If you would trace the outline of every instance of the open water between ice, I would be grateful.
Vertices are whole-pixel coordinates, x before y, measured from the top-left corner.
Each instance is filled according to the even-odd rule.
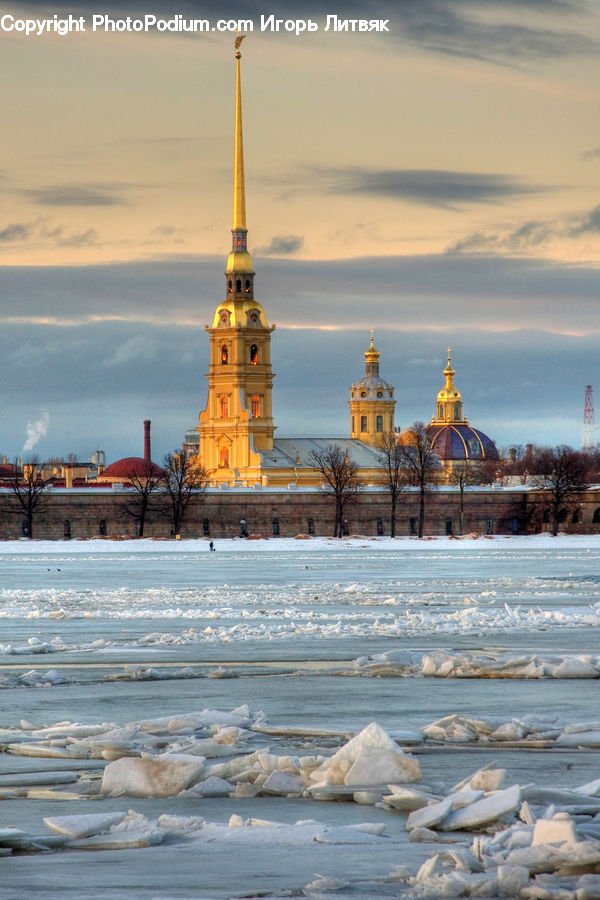
[[[267,730],[251,739],[276,754],[331,753],[345,738],[375,721],[399,740],[449,714],[509,721],[542,716],[549,724],[519,742],[448,740],[414,747],[425,781],[444,781],[449,787],[492,759],[507,769],[511,784],[540,780],[570,788],[600,776],[595,749],[550,745],[569,725],[599,719],[600,539],[459,541],[303,541],[217,542],[217,553],[208,552],[207,543],[83,542],[71,545],[21,542],[0,547],[0,718],[0,742],[31,740],[29,730],[63,722],[119,726],[164,716],[178,716],[209,708],[228,711],[246,704]],[[400,864],[414,871],[436,848],[408,842],[405,814],[358,804],[278,796],[137,798],[21,794],[3,798],[1,827],[13,824],[39,834],[43,817],[132,809],[153,821],[161,815],[204,817],[208,822],[226,823],[232,814],[290,823],[311,818],[333,825],[383,821],[387,837],[369,845],[294,843],[293,834],[231,849],[232,837],[200,846],[186,838],[134,850],[63,851],[1,858],[0,898],[37,896],[131,898],[216,898],[296,895],[320,873],[350,884],[329,893],[324,881],[307,896],[353,897],[361,880],[360,896],[402,896],[410,889],[399,881],[383,887],[379,880]],[[74,765],[68,760],[17,756],[0,753],[0,793],[2,773],[61,770]]]

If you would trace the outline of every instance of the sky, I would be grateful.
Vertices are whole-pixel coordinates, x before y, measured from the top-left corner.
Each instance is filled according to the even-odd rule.
[[[397,425],[431,419],[449,345],[466,417],[503,447],[528,443],[581,445],[585,384],[598,386],[600,324],[600,4],[591,0],[384,0],[336,5],[338,17],[390,20],[384,32],[327,31],[323,4],[286,0],[265,10],[253,0],[224,7],[221,0],[172,6],[124,0],[105,9],[115,20],[144,17],[197,19],[250,18],[255,26],[242,45],[243,112],[249,245],[256,269],[256,292],[271,323],[276,435],[349,436],[349,386],[362,377],[371,327],[381,356],[381,375],[395,386]],[[69,14],[85,19],[85,33],[28,35],[0,28],[3,127],[0,155],[0,350],[2,413],[0,452],[10,458],[32,451],[44,458],[104,449],[108,461],[143,453],[143,419],[151,418],[154,459],[177,447],[205,404],[209,345],[205,327],[225,293],[224,264],[230,245],[235,70],[232,33],[193,33],[92,31],[92,10],[84,3],[63,8],[33,3],[3,7],[4,24]],[[320,27],[311,33],[261,30],[261,13],[287,21],[312,19]]]

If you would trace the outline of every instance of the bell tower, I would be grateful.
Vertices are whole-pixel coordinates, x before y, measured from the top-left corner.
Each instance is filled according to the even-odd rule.
[[[235,42],[236,75],[232,234],[232,249],[228,256],[225,273],[225,300],[217,305],[211,326],[205,326],[210,338],[210,364],[208,376],[208,398],[206,408],[201,412],[198,429],[200,437],[198,460],[208,471],[210,479],[217,482],[228,482],[232,480],[256,481],[261,479],[261,457],[258,451],[273,449],[272,386],[273,376],[270,357],[270,336],[276,325],[269,325],[262,306],[254,297],[254,270],[247,243],[240,59],[240,48],[244,35],[237,35]]]
[[[374,346],[373,328],[371,331],[370,347],[365,351],[365,375],[358,383],[352,384],[350,392],[351,437],[373,446],[381,446],[386,433],[393,433],[395,428],[394,421],[394,411],[395,403],[393,386],[380,377],[379,368],[380,353]]]

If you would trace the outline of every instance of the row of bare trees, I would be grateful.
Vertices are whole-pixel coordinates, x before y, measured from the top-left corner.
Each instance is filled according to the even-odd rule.
[[[460,534],[464,529],[465,489],[471,485],[492,483],[502,475],[522,475],[523,482],[540,491],[537,502],[551,526],[552,533],[557,535],[560,523],[577,505],[579,493],[589,485],[599,480],[600,458],[598,452],[582,452],[564,445],[553,447],[532,447],[519,459],[482,461],[480,465],[459,466],[448,474],[449,479],[459,490],[458,516]],[[433,448],[424,423],[416,421],[411,428],[410,443],[398,443],[397,435],[390,433],[383,435],[380,450],[380,461],[385,472],[385,481],[390,501],[390,535],[396,537],[397,508],[407,487],[417,487],[419,494],[419,509],[417,535],[420,539],[424,533],[426,498],[442,466]],[[312,464],[319,470],[335,501],[335,516],[334,537],[342,537],[344,532],[344,514],[347,507],[357,499],[359,488],[359,468],[339,445],[333,444],[312,453]]]
[[[190,467],[190,457],[183,451],[176,451],[165,456],[161,470],[147,475],[133,471],[125,477],[129,490],[123,492],[119,505],[125,518],[133,518],[137,523],[137,534],[143,538],[145,525],[151,517],[170,521],[172,534],[179,534],[185,519],[194,507],[203,501],[206,484],[206,472],[202,467]],[[33,537],[34,517],[42,511],[47,501],[47,482],[44,478],[44,464],[36,457],[31,457],[21,468],[14,465],[12,474],[3,475],[3,483],[10,491],[5,497],[5,510],[12,514],[22,516],[26,524],[27,537]]]
[[[517,477],[540,492],[537,502],[553,533],[557,535],[561,521],[577,506],[578,494],[588,485],[599,480],[600,454],[577,451],[565,445],[555,447],[530,447],[526,454],[507,460],[494,461],[497,471]],[[130,489],[123,492],[119,504],[125,518],[133,518],[137,524],[137,534],[142,538],[146,524],[152,517],[170,521],[172,534],[179,534],[186,517],[203,499],[208,475],[203,468],[190,466],[190,459],[184,451],[177,451],[164,457],[162,471],[147,476],[133,472],[126,478]],[[395,538],[398,506],[407,487],[417,487],[419,495],[417,536],[423,538],[427,495],[440,471],[440,462],[432,447],[425,424],[417,421],[411,428],[411,443],[399,443],[394,433],[383,435],[380,455],[390,502],[390,535]],[[343,537],[347,507],[357,500],[359,492],[359,467],[339,445],[331,444],[323,449],[313,451],[311,461],[320,474],[335,503],[334,537]],[[12,474],[4,476],[4,485],[10,489],[4,499],[6,511],[24,517],[28,537],[33,537],[34,519],[46,502],[43,464],[34,456],[19,470],[16,465]],[[465,488],[492,480],[487,462],[483,468],[473,465],[456,469],[448,475],[459,490],[459,532],[464,529]]]

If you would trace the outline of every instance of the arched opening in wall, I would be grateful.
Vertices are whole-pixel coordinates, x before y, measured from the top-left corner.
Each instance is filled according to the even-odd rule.
[[[493,519],[489,516],[486,520],[486,534],[491,535],[493,532]]]
[[[307,522],[307,533],[310,535],[314,535],[315,533],[314,519],[310,518],[309,518]]]
[[[367,432],[367,416],[361,416],[361,424],[360,431],[363,432]]]
[[[561,523],[565,523],[567,519],[567,510],[563,509],[562,508],[559,512],[558,517],[558,522]]]
[[[439,403],[438,408],[438,419],[443,419],[444,415],[444,405]]]
[[[228,284],[228,290],[230,293],[233,289],[233,283],[231,279],[229,279]]]
[[[30,535],[29,525],[27,521],[28,520],[23,520],[23,521],[21,525],[21,533],[23,537],[29,537]]]
[[[134,529],[135,537],[139,537],[141,536],[142,526],[141,520],[137,517],[134,521]]]
[[[545,524],[549,524],[550,522],[550,512],[548,509],[544,510],[543,519],[543,523]]]
[[[221,364],[226,365],[224,364],[228,364],[228,348],[226,344],[223,344],[221,348]]]
[[[107,532],[107,524],[105,519],[100,519],[99,524],[98,533],[102,536],[106,536]]]
[[[253,366],[258,364],[258,347],[256,344],[252,344],[250,348],[250,362]]]
[[[227,446],[222,446],[219,451],[219,467],[223,468],[227,468],[229,465],[229,451]]]
[[[66,519],[63,522],[63,537],[67,540],[71,538],[71,525],[70,520]]]
[[[258,395],[253,395],[251,398],[251,417],[256,418],[260,417],[260,399]]]
[[[381,415],[377,415],[376,420],[376,431],[379,432],[383,432],[383,416]]]
[[[446,536],[448,536],[452,535],[452,520],[451,518],[447,518],[445,522],[445,532]]]
[[[276,517],[272,521],[272,531],[273,535],[278,535],[280,534],[280,530],[279,521]]]
[[[410,517],[409,520],[409,534],[412,535],[416,535],[417,533],[417,521],[416,517]]]
[[[592,522],[595,524],[600,524],[600,507],[595,510],[593,515]]]
[[[202,523],[203,535],[204,537],[210,536],[210,524],[209,519],[204,518]]]
[[[221,418],[228,418],[229,414],[229,401],[227,396],[222,396],[220,399],[220,414]]]
[[[382,536],[384,533],[383,520],[382,518],[378,518],[376,522],[376,532],[378,536]]]
[[[581,508],[577,508],[572,512],[571,522],[574,524],[578,524],[582,522],[583,517]]]
[[[458,403],[455,403],[454,406],[454,418],[457,419],[459,418],[459,414],[460,408]]]
[[[248,293],[250,292],[251,288],[251,283],[250,279],[246,279],[245,284],[245,292]]]
[[[242,291],[242,284],[241,279],[237,279],[236,282],[236,292],[239,293]]]

